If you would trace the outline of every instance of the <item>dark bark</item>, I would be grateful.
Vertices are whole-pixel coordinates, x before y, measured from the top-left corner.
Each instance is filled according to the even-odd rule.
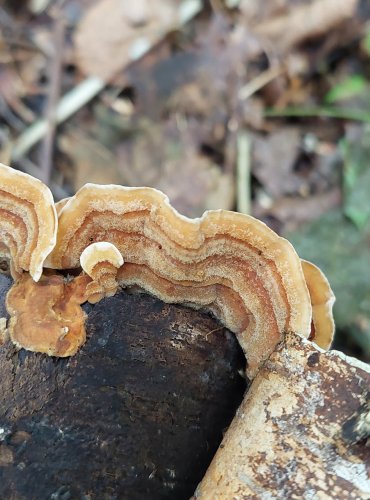
[[[238,372],[244,368],[244,357],[233,335],[207,315],[179,306],[166,304],[147,295],[135,295],[123,292],[94,306],[84,306],[89,313],[87,323],[88,341],[77,355],[68,359],[56,359],[22,350],[17,351],[9,342],[0,347],[1,386],[0,401],[0,499],[142,499],[189,498],[204,474],[221,440],[223,432],[233,417],[245,391],[245,381]],[[5,277],[0,277],[1,305],[6,287]]]

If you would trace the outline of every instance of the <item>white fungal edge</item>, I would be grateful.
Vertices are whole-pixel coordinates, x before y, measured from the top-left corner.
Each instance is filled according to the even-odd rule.
[[[85,248],[80,257],[80,263],[83,270],[89,275],[96,264],[100,262],[109,262],[118,269],[124,264],[124,260],[121,254],[117,248],[112,244],[108,242],[97,242],[92,244]]]
[[[293,307],[291,320],[293,330],[302,336],[308,338],[311,329],[312,311],[311,300],[302,267],[301,260],[293,246],[290,242],[276,233],[263,222],[251,216],[234,212],[235,216],[245,220],[249,220],[257,231],[263,232],[263,238],[269,239],[269,246],[275,249],[280,246],[279,251],[284,253],[286,261],[279,264],[278,269],[283,282],[283,286],[288,289],[291,284],[290,273],[285,273],[289,269],[301,278],[301,291],[305,296],[307,311],[303,318],[300,317],[301,303],[303,299],[298,299],[291,293],[289,298]],[[79,189],[77,193],[66,202],[59,214],[59,219],[66,210],[66,212],[73,206],[78,199],[78,195],[93,189],[104,192],[117,190],[124,191],[139,192],[144,189],[147,192],[154,192],[162,198],[162,204],[168,208],[170,212],[179,219],[196,227],[199,231],[199,244],[201,244],[204,237],[202,230],[202,223],[212,214],[220,214],[220,217],[226,211],[222,209],[210,210],[205,211],[201,217],[197,218],[190,218],[178,212],[171,204],[168,196],[159,190],[154,188],[144,187],[131,187],[119,185],[109,184],[104,185],[91,183],[87,183]]]
[[[17,180],[21,178],[30,184],[37,185],[40,191],[40,195],[44,198],[45,202],[51,207],[53,213],[54,225],[53,233],[49,243],[43,251],[39,251],[36,245],[36,251],[38,255],[32,255],[31,258],[29,271],[32,277],[35,282],[39,281],[42,274],[44,261],[54,248],[57,240],[58,219],[53,196],[49,188],[40,180],[26,173],[22,172],[4,164],[0,163],[0,168],[5,171],[9,177],[14,179],[14,183],[17,184]],[[42,231],[42,221],[38,220],[40,234]]]
[[[38,282],[42,274],[43,270],[44,263],[48,255],[51,253],[55,246],[57,241],[58,221],[57,213],[53,196],[50,190],[46,185],[39,181],[43,189],[44,193],[45,200],[50,203],[53,212],[54,220],[54,227],[53,234],[47,247],[43,251],[39,253],[40,260],[35,269],[31,275],[35,282]],[[39,224],[40,231],[42,229]]]

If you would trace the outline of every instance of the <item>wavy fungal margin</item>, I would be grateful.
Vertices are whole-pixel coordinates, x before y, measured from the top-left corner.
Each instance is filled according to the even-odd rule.
[[[252,377],[260,365],[271,353],[286,331],[293,331],[305,337],[309,336],[311,329],[312,307],[300,259],[290,243],[276,234],[263,223],[247,215],[221,210],[206,212],[200,219],[189,219],[181,215],[172,207],[164,194],[152,188],[131,188],[110,185],[106,186],[86,184],[73,197],[60,204],[57,242],[45,265],[55,269],[79,268],[81,254],[91,243],[106,242],[114,245],[122,255],[125,263],[117,274],[120,285],[136,285],[167,302],[183,303],[195,308],[203,308],[212,311],[224,325],[236,333],[248,359],[248,372]]]
[[[0,257],[9,258],[13,276],[19,275],[22,271],[29,271],[35,282],[41,278],[44,260],[54,247],[56,242],[57,224],[57,216],[53,198],[49,189],[40,181],[28,175],[4,165],[0,163]]]
[[[45,288],[45,304],[52,299],[47,289],[55,291],[55,281],[61,278],[48,272],[38,285],[44,267],[63,270],[82,267],[87,273],[76,278],[76,299],[79,304],[87,300],[95,302],[116,292],[118,285],[138,287],[169,303],[181,303],[197,309],[209,310],[227,327],[236,334],[248,360],[247,374],[252,378],[263,361],[267,359],[285,333],[291,331],[315,341],[320,347],[329,348],[334,332],[332,309],[334,298],[329,284],[321,271],[311,264],[300,260],[290,243],[276,234],[261,222],[249,216],[221,210],[206,212],[200,219],[188,219],[177,212],[163,193],[151,188],[133,188],[87,184],[72,197],[55,204],[48,188],[39,180],[0,164],[0,257],[9,259],[16,288],[24,279],[32,291],[23,299],[30,302],[27,315],[39,310],[40,295],[35,291],[39,285]],[[61,356],[72,355],[80,346],[85,334],[75,335],[72,329],[55,324],[54,335],[40,336],[37,329],[26,335],[16,312],[8,310],[13,317],[9,334],[13,340],[23,338],[22,346],[30,350]],[[62,293],[65,301],[73,301],[72,286]],[[29,271],[33,281],[22,275],[22,271]],[[35,324],[30,316],[28,324]]]

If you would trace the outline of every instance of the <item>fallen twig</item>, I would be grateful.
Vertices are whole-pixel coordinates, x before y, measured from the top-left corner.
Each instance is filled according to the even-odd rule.
[[[250,97],[263,87],[282,74],[285,70],[279,64],[278,66],[274,66],[262,72],[257,77],[250,81],[245,85],[241,88],[238,94],[239,99],[244,100]]]
[[[105,82],[95,77],[89,77],[61,98],[56,109],[55,116],[55,120],[57,124],[62,123],[97,95],[105,87]],[[12,151],[12,160],[17,161],[23,156],[44,136],[47,131],[47,122],[44,118],[35,122],[22,133],[15,142]]]
[[[237,143],[237,170],[236,174],[237,190],[237,197],[236,201],[237,207],[237,211],[241,213],[250,214],[251,197],[250,176],[250,167],[251,141],[249,135],[245,130],[240,130],[238,134]]]
[[[56,107],[59,99],[60,91],[60,86],[62,67],[62,53],[65,31],[65,23],[60,11],[57,10],[55,15],[54,30],[54,43],[53,58],[50,67],[50,83],[47,109],[45,118],[47,129],[40,157],[40,168],[41,166],[40,178],[45,184],[49,184],[51,174],[54,137],[57,124],[56,117]]]
[[[98,77],[88,77],[82,82],[61,98],[55,109],[55,124],[61,124],[101,92],[107,83]],[[42,139],[47,132],[48,128],[48,124],[45,119],[41,119],[35,122],[22,133],[14,143],[12,153],[12,160],[16,161],[23,157],[38,141]],[[198,14],[201,10],[203,6],[202,0],[184,0],[180,6],[180,25],[185,24]],[[139,59],[149,51],[153,45],[144,47],[140,50],[131,51],[131,62]],[[156,44],[166,33],[162,33],[155,42]]]

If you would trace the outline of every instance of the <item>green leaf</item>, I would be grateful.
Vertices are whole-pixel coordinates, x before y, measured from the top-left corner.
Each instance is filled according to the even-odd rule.
[[[357,74],[347,77],[346,79],[332,87],[326,95],[324,100],[327,104],[331,104],[346,100],[350,98],[355,97],[363,93],[367,86],[367,81],[362,75]]]

